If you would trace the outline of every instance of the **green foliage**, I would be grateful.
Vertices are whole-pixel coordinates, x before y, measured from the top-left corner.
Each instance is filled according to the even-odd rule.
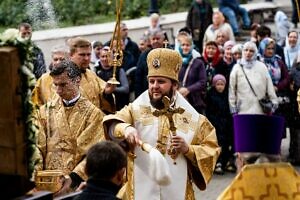
[[[51,0],[59,27],[101,23],[115,20],[116,8],[116,0]],[[17,27],[18,24],[25,21],[30,22],[30,16],[28,16],[29,12],[26,11],[26,6],[27,0],[0,0],[0,23],[4,28],[13,27]],[[148,15],[148,10],[150,6],[150,0],[123,0],[122,15],[122,19],[130,19],[137,18]],[[173,12],[182,12],[188,10],[193,1],[181,0],[158,0],[158,4],[161,14],[165,14]],[[217,6],[215,0],[208,0],[213,6]],[[47,28],[44,25],[37,28]]]
[[[59,21],[65,21],[70,22],[75,25],[78,25],[84,23],[91,23],[91,21],[90,21],[95,14],[94,11],[94,6],[93,8],[94,1],[92,0],[71,0],[73,1],[65,0],[53,0],[52,3],[57,16]]]
[[[26,20],[26,10],[24,9],[25,7],[26,0],[13,0],[15,1],[7,0],[1,0],[0,3],[0,24],[5,27],[17,27],[18,24],[25,20]]]
[[[123,12],[123,17],[127,19],[137,18],[143,16],[147,15],[149,4],[149,0],[126,0],[124,3],[122,10]]]
[[[21,74],[22,102],[22,117],[24,121],[26,138],[25,136],[26,156],[26,161],[28,172],[29,179],[33,174],[34,168],[36,160],[34,158],[36,147],[35,143],[36,139],[35,137],[39,128],[33,123],[36,119],[34,116],[34,112],[35,108],[31,100],[32,91],[35,85],[36,81],[35,75],[33,73],[33,69],[34,69],[33,65],[34,53],[33,51],[34,45],[31,40],[22,39],[19,35],[17,29],[8,29],[0,35],[0,47],[5,46],[12,46],[16,47],[19,51],[20,58],[21,62],[20,70]]]

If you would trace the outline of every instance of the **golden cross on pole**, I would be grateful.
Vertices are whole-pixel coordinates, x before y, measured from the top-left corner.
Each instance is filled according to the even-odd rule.
[[[164,96],[162,100],[164,105],[164,108],[160,110],[155,110],[153,113],[154,116],[158,117],[162,115],[165,115],[168,119],[170,127],[171,128],[169,128],[172,134],[172,136],[176,136],[176,129],[175,124],[173,119],[173,115],[176,113],[182,114],[185,110],[184,109],[180,107],[176,108],[172,108],[170,105],[170,99],[166,96]],[[175,159],[177,158],[178,154],[178,153],[175,148],[171,145],[169,149],[168,148],[168,153],[174,161],[174,164],[176,164]]]

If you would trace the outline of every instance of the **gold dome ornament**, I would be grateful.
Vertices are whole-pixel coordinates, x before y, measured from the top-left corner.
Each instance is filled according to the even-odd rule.
[[[122,49],[121,27],[121,10],[123,2],[123,0],[116,0],[116,22],[114,30],[112,39],[110,43],[110,50],[108,51],[109,65],[112,66],[113,66],[113,75],[108,81],[108,83],[116,85],[120,84],[120,83],[116,78],[116,71],[117,67],[121,67],[123,62],[123,53]]]

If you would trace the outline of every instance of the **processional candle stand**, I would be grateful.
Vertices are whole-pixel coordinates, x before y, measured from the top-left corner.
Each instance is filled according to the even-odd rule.
[[[115,85],[119,85],[120,83],[116,78],[116,73],[117,67],[121,67],[122,66],[123,56],[122,46],[121,39],[122,41],[121,34],[120,26],[121,20],[121,11],[123,0],[116,0],[116,22],[114,30],[112,39],[110,43],[110,48],[108,52],[109,64],[111,66],[113,66],[113,73],[112,77],[108,80],[108,83]]]

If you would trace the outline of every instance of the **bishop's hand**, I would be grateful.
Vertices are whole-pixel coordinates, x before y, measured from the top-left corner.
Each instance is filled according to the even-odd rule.
[[[134,146],[140,145],[140,140],[139,138],[137,129],[131,126],[127,126],[124,133],[125,139],[127,142],[131,147],[136,147]]]
[[[183,138],[177,135],[176,136],[172,136],[171,140],[171,144],[173,147],[174,148],[175,148],[178,153],[180,153],[184,154],[188,152],[189,148],[188,144],[187,144]]]

